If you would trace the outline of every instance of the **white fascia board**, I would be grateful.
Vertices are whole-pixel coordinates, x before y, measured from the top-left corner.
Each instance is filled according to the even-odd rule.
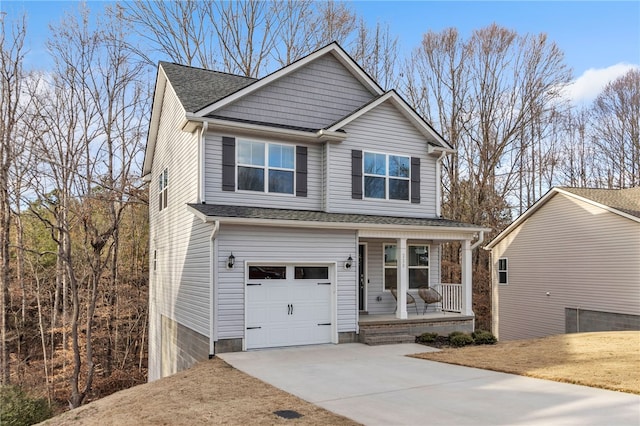
[[[148,176],[151,172],[151,168],[155,151],[156,140],[158,132],[162,106],[165,91],[168,80],[160,64],[158,71],[156,82],[149,126],[142,171],[142,177]]]
[[[596,202],[592,200],[575,194],[557,187],[553,187],[542,197],[528,209],[523,213],[503,231],[499,234],[486,246],[483,248],[490,250],[495,247],[498,243],[508,235],[516,228],[557,194],[561,194],[576,199],[603,209],[640,223],[640,219],[634,216],[605,205]]]
[[[370,90],[380,96],[383,92],[379,85],[364,72],[342,49],[338,44],[334,42],[291,64],[253,83],[222,99],[195,112],[195,115],[203,117],[233,102],[287,75],[292,73],[324,55],[330,53],[337,59],[362,83]]]
[[[387,101],[391,102],[403,116],[409,120],[425,137],[433,139],[442,145],[441,147],[429,145],[430,152],[436,151],[447,152],[455,152],[455,150],[427,123],[393,90],[387,92],[383,95],[363,108],[360,109],[331,126],[327,129],[331,131],[336,131],[376,108]]]
[[[554,188],[555,191],[562,194],[595,206],[603,209],[610,212],[632,220],[640,223],[640,218],[629,214],[619,210],[613,207],[602,204],[595,201],[562,189],[563,188]]]
[[[268,135],[275,137],[300,141],[319,142],[340,142],[346,139],[348,135],[344,132],[333,132],[322,129],[316,132],[308,132],[299,130],[282,128],[266,125],[254,124],[214,118],[198,117],[191,114],[186,114],[184,119],[180,126],[181,130],[190,133],[201,127],[206,121],[209,130],[228,131],[261,136]]]
[[[416,236],[422,233],[437,234],[441,234],[445,233],[458,235],[460,240],[473,238],[476,234],[483,231],[488,232],[490,228],[477,227],[459,228],[461,227],[429,226],[397,225],[361,223],[305,221],[299,220],[269,219],[262,219],[238,217],[231,217],[209,216],[204,214],[191,206],[186,206],[193,214],[204,222],[218,222],[222,224],[249,225],[278,227],[301,228],[311,228],[318,229],[319,226],[329,229],[341,229],[358,230],[360,236],[378,235],[378,233],[386,231],[391,232],[395,235],[399,232],[405,232],[410,234],[412,238],[419,238]]]

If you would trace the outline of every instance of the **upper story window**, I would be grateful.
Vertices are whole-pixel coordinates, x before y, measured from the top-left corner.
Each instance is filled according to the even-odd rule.
[[[237,145],[237,190],[244,190],[274,193],[294,194],[295,162],[296,151],[294,146],[243,140],[238,140]]]
[[[500,258],[498,261],[498,283],[501,284],[508,284],[508,259],[506,258]]]
[[[411,161],[410,157],[370,152],[363,152],[364,198],[372,198],[394,200],[409,200],[410,194]]]
[[[168,194],[167,190],[168,184],[168,169],[165,168],[163,172],[160,174],[158,182],[159,182],[159,211],[160,211],[167,207],[168,203]]]

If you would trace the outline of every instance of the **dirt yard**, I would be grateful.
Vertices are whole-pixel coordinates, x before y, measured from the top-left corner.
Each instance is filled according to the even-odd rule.
[[[114,394],[74,410],[62,414],[46,422],[47,425],[182,425],[241,424],[352,425],[358,424],[320,408],[236,370],[220,359],[215,359],[198,364],[188,370],[155,382],[137,386]],[[418,358],[504,372],[625,392],[640,394],[640,331],[572,334],[523,341],[501,342],[495,345],[475,346],[414,355]],[[297,419],[287,420],[273,413],[280,410],[291,410],[303,415]]]
[[[188,370],[160,380],[121,391],[74,410],[69,411],[47,421],[45,425],[93,425],[97,426],[118,425],[207,425],[215,424],[246,425],[250,424],[333,425],[358,425],[353,421],[320,408],[236,370],[220,359],[214,359],[200,363]],[[287,419],[277,416],[274,411],[291,410],[303,415],[296,419]]]
[[[640,331],[619,332],[580,333],[552,336],[538,339],[500,342],[495,345],[471,346],[456,349],[450,348],[435,352],[413,355],[418,358],[551,380],[631,393],[640,394]]]

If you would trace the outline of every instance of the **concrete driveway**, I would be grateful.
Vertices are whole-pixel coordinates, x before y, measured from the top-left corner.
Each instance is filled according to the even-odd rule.
[[[415,344],[372,346],[357,344],[311,346],[219,354],[218,356],[236,368],[314,404],[367,425],[519,425],[640,425],[640,396],[483,370],[409,358],[406,354],[425,352],[431,348]]]

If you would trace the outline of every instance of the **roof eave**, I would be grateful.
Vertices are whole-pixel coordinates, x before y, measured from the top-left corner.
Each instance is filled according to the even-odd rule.
[[[435,231],[464,234],[468,236],[482,232],[490,232],[491,228],[477,227],[432,226],[378,224],[354,222],[340,222],[314,221],[279,219],[269,219],[207,215],[193,207],[188,205],[187,207],[193,214],[204,222],[217,222],[229,224],[244,225],[258,225],[280,227],[314,228],[317,229],[320,223],[326,228],[334,229],[365,230],[391,230],[407,232],[414,232]]]
[[[312,142],[342,142],[349,136],[344,132],[332,131],[321,129],[311,132],[299,130],[276,127],[251,123],[247,123],[221,119],[206,117],[201,117],[187,113],[180,126],[181,130],[190,133],[201,127],[203,122],[207,122],[209,130],[238,132],[250,135],[267,135],[280,137],[286,139],[301,140]]]

